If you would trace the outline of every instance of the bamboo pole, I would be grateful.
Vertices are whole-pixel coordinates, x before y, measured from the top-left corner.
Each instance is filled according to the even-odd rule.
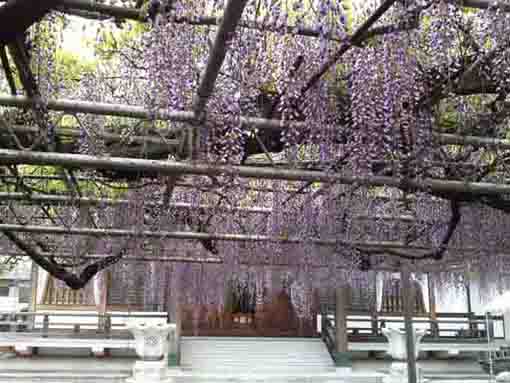
[[[214,257],[186,256],[154,256],[149,255],[145,256],[125,256],[120,259],[118,263],[133,263],[146,262],[169,263],[187,263],[210,264],[223,264],[223,259]],[[297,267],[298,265],[287,262],[266,262],[256,263],[240,262],[240,265],[245,266],[270,267]],[[427,272],[434,272],[445,271],[449,265],[442,261],[440,264],[429,264],[422,267],[421,270]],[[40,254],[47,257],[51,256],[62,259],[77,259],[69,253],[42,253]],[[80,259],[95,261],[110,255],[110,254],[93,254],[89,255],[80,256]],[[380,272],[395,272],[396,270],[393,266],[374,266],[372,270]],[[326,263],[314,263],[308,266],[312,269],[330,269],[332,264]],[[26,258],[30,258],[27,254],[20,252],[10,252],[5,254],[7,256],[12,256]],[[337,270],[345,270],[345,267],[337,266]],[[377,320],[377,315],[375,314],[374,320]]]
[[[94,135],[112,142],[120,142],[142,144],[150,144],[166,146],[179,146],[179,140],[168,138],[168,139],[156,136],[143,136],[131,135],[123,136],[119,134],[98,131],[94,131]],[[56,127],[56,136],[63,138],[80,138],[82,134],[79,129],[71,128],[66,128]],[[12,125],[10,128],[14,133],[21,134],[29,134],[38,135],[42,133],[39,127],[33,126]],[[0,134],[8,135],[8,132],[1,132]]]
[[[115,104],[62,99],[49,100],[47,106],[49,110],[73,113],[82,113],[107,116],[127,117],[148,120],[152,118],[159,120],[181,122],[196,123],[194,111],[169,111],[161,109],[154,114],[145,107],[122,104]],[[510,149],[510,140],[497,139],[486,137],[433,133],[434,137],[440,144],[449,145],[471,145],[479,147]],[[271,119],[241,116],[239,120],[243,126],[260,129],[304,128],[308,126],[306,122],[293,122]],[[14,96],[7,94],[0,94],[0,105],[11,107],[27,107],[32,105],[32,101],[25,96]],[[161,138],[154,136],[138,136],[131,138],[140,143],[147,142],[161,143]],[[26,129],[35,133],[37,128],[27,127],[13,127],[21,133]],[[177,133],[180,129],[162,129],[161,133],[165,135],[173,132]],[[173,145],[178,141],[164,140],[164,144]],[[113,140],[118,138],[107,133],[104,137]],[[68,130],[63,128],[61,133],[65,135]],[[339,130],[342,128],[333,126],[330,128]],[[70,135],[75,136],[74,132],[70,130]],[[214,114],[208,117],[214,119]]]
[[[100,3],[96,0],[60,0],[58,9],[63,12],[73,13],[73,11],[78,11],[96,13],[104,16],[141,21],[145,20],[145,14],[141,9],[122,6],[114,6]],[[207,25],[211,26],[218,25],[221,19],[216,17],[208,16],[195,16],[189,18],[185,17],[173,19],[177,23],[187,23],[195,25]],[[464,7],[482,9],[487,9],[491,6],[494,6],[494,2],[487,0],[446,0],[447,2]],[[293,34],[316,37],[320,35],[320,31],[309,28],[296,28],[292,26],[285,26],[284,31],[289,34]],[[240,25],[245,28],[250,28],[262,30],[282,30],[273,24],[268,25],[264,23],[243,22]],[[496,6],[505,12],[510,12],[510,4],[504,3],[500,3]],[[3,0],[0,3],[4,3],[7,1]]]
[[[215,84],[227,52],[227,44],[233,38],[233,34],[242,16],[243,11],[248,0],[230,0],[225,8],[223,19],[216,34],[215,41],[210,53],[207,65],[198,89],[193,105],[193,111],[199,119],[205,111],[206,105],[214,89]]]
[[[148,120],[152,119],[156,120],[180,122],[197,123],[194,111],[170,111],[163,109],[159,109],[154,113],[142,106],[137,106],[122,104],[105,103],[76,100],[62,99],[48,100],[46,106],[48,110],[68,112],[69,113],[82,113],[96,115],[123,117]],[[239,120],[242,125],[260,129],[280,129],[283,127],[290,127],[303,128],[307,126],[307,123],[301,122],[285,122],[281,120],[267,119],[241,116]],[[34,103],[31,99],[25,96],[15,96],[7,94],[0,94],[0,105],[10,107],[30,107]],[[211,114],[208,118],[215,118]],[[177,133],[178,129],[172,129]]]
[[[362,177],[325,172],[300,170],[264,168],[256,168],[244,166],[216,165],[167,161],[161,161],[116,157],[101,157],[85,155],[24,151],[0,149],[0,165],[34,165],[61,166],[70,168],[91,169],[99,169],[119,171],[129,171],[150,172],[166,175],[186,174],[212,176],[230,176],[247,178],[272,179],[295,181],[354,184],[362,186],[383,186],[445,194],[496,195],[510,194],[510,185],[480,182],[470,182],[430,179],[404,181],[398,178],[382,176],[370,176]]]
[[[86,16],[81,12],[89,12],[90,17],[96,16],[99,18],[110,17],[140,21],[145,21],[147,18],[145,13],[140,9],[128,7],[111,6],[99,3],[94,0],[61,0],[61,4],[59,8],[62,12],[74,14],[78,16]],[[317,29],[290,25],[283,26],[272,23],[265,23],[249,21],[240,21],[239,26],[243,28],[265,31],[271,31],[293,35],[298,35],[310,37],[317,37],[321,36],[321,32]],[[200,26],[216,26],[220,25],[222,17],[196,15],[191,17],[183,16],[171,16],[172,22],[178,24],[186,24]],[[339,36],[331,35],[327,37],[332,40],[341,41]]]
[[[142,21],[145,17],[144,13],[140,9],[120,6],[114,6],[100,3],[96,0],[60,0],[58,9],[64,12],[75,10],[97,13],[103,15],[117,18],[137,20]]]
[[[84,113],[96,115],[114,116],[150,120],[167,120],[179,122],[190,122],[194,121],[194,113],[190,111],[169,111],[161,109],[153,113],[144,107],[122,104],[103,103],[62,99],[57,100],[48,100],[46,107],[50,110],[77,113]],[[14,96],[5,94],[0,96],[0,105],[14,107],[31,107],[34,101],[25,96]]]
[[[88,197],[78,197],[66,195],[30,193],[32,194],[17,192],[0,192],[0,201],[24,201],[28,203],[41,204],[70,205],[129,205],[133,202],[126,199],[100,198]],[[170,207],[181,210],[196,210],[226,212],[240,212],[244,213],[268,215],[273,213],[273,209],[269,208],[230,207],[207,205],[194,205],[187,203],[174,202],[169,205]],[[373,216],[365,215],[354,216],[354,220],[365,221],[388,221],[417,222],[416,218],[410,215],[401,215],[397,216],[385,215],[377,215]],[[144,202],[144,206],[151,206],[155,207],[164,205],[162,202]]]
[[[437,317],[436,296],[435,292],[436,284],[435,277],[434,273],[427,273],[428,292],[429,308],[429,317],[431,321],[431,332],[434,337],[439,336],[437,322]]]
[[[198,89],[193,101],[192,109],[197,120],[200,124],[206,117],[206,106],[214,90],[217,78],[219,74],[227,53],[229,41],[234,37],[235,30],[241,19],[247,0],[230,0],[227,4],[224,12],[223,19],[220,24],[217,31],[214,43],[211,49],[206,67],[201,79]],[[195,129],[190,129],[187,135],[189,150],[189,158],[196,159],[196,154],[200,152],[201,134],[201,129],[195,126]]]
[[[71,235],[99,237],[124,237],[171,238],[185,240],[209,240],[228,241],[251,242],[266,242],[301,243],[303,239],[295,237],[273,237],[265,235],[255,235],[224,233],[210,233],[187,231],[158,231],[117,229],[51,226],[41,226],[10,224],[0,224],[0,231],[6,231],[27,233],[42,234]],[[372,248],[389,248],[393,249],[406,248],[410,247],[399,242],[383,241],[351,242],[334,240],[317,239],[312,242],[321,246],[331,246],[341,243],[356,246]],[[429,247],[414,246],[423,249],[429,249]]]
[[[510,4],[503,2],[496,2],[489,0],[446,0],[447,2],[452,4],[456,4],[462,7],[481,9],[488,9],[492,7],[495,9],[499,9],[505,12],[510,12]]]
[[[497,139],[488,137],[474,136],[465,136],[450,134],[441,134],[435,133],[434,135],[437,140],[442,144],[449,145],[471,145],[476,147],[495,148],[499,149],[506,150],[510,149],[510,140],[506,139]]]
[[[146,13],[142,10],[137,8],[113,6],[99,3],[94,0],[61,0],[59,10],[66,13],[87,18],[92,18],[103,19],[109,17],[120,19],[127,19],[139,21],[145,21],[148,19]],[[259,22],[248,20],[244,20],[238,23],[241,28],[280,33],[290,35],[312,37],[318,38],[322,36],[320,29],[290,25],[283,25],[275,23]],[[189,16],[179,16],[171,15],[172,22],[176,24],[186,24],[198,26],[216,26],[220,25],[222,17],[197,15]],[[371,36],[388,33],[396,30],[395,26],[391,25],[372,28],[369,32]],[[335,41],[342,41],[344,37],[331,33],[325,36],[327,39]],[[407,25],[403,25],[402,30],[410,29]]]
[[[99,237],[127,237],[160,238],[187,240],[196,240],[201,241],[205,240],[224,241],[259,243],[279,243],[298,244],[303,243],[303,239],[296,237],[274,236],[251,234],[219,233],[211,233],[188,231],[164,231],[136,230],[105,228],[96,228],[30,225],[8,224],[0,224],[0,232],[14,232],[53,235],[69,235]],[[318,246],[328,247],[332,246],[343,245],[351,246],[363,249],[367,251],[374,250],[383,250],[410,249],[426,251],[436,250],[430,246],[411,245],[396,241],[346,241],[334,239],[310,239],[312,243]],[[448,247],[449,250],[461,251],[465,252],[476,249],[452,247]]]

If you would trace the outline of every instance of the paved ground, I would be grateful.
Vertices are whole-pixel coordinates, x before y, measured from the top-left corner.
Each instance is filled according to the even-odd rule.
[[[469,375],[475,376],[477,375],[482,376],[486,375],[476,361],[450,359],[452,360],[431,360],[419,361],[418,363],[426,375],[436,375],[440,374],[451,375],[460,375],[464,376]],[[387,360],[359,360],[353,362],[353,371],[387,371],[390,365],[391,361]]]
[[[45,357],[19,358],[0,359],[0,382],[5,383],[15,382],[24,383],[32,382],[51,383],[113,383],[124,382],[126,378],[131,375],[131,369],[134,362],[134,358],[107,358],[101,359],[77,357],[76,358],[66,357],[47,356]],[[192,376],[186,370],[183,377],[176,379],[176,383],[204,383],[208,382],[251,383],[262,382],[281,383],[379,383],[383,380],[374,377],[380,373],[387,371],[390,362],[383,360],[362,360],[353,362],[353,377],[347,380],[341,376],[307,377],[302,376],[286,377],[247,376],[239,377],[230,376],[225,379],[221,375],[211,376]],[[435,360],[419,362],[425,377],[433,383],[475,383],[488,382],[488,378],[475,361],[450,360],[446,361]]]

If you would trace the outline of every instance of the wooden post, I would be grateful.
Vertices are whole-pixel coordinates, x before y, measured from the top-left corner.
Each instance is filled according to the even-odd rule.
[[[470,288],[471,276],[465,285],[466,291],[467,308],[469,325],[470,332],[470,336],[473,336],[478,337],[479,335],[479,329],[477,321],[473,321],[472,303],[471,296],[471,292]]]
[[[36,312],[37,306],[38,282],[38,267],[36,263],[32,261],[31,272],[31,299],[29,312]],[[32,331],[35,327],[35,315],[28,317],[24,317],[27,324],[28,329]]]
[[[180,365],[180,348],[181,326],[181,316],[178,292],[171,289],[171,280],[173,268],[171,267],[167,268],[166,275],[166,283],[165,304],[168,315],[168,319],[169,323],[173,323],[176,325],[175,332],[171,338],[172,345],[170,345],[170,351],[168,354],[168,367],[176,367]]]
[[[110,314],[108,314],[106,313],[104,317],[104,329],[105,337],[109,338],[111,337],[112,325],[111,318]]]
[[[471,278],[466,282],[465,287],[466,285],[466,293],[467,305],[467,309],[468,313],[472,314],[472,306],[471,295],[470,284]]]
[[[407,267],[403,266],[401,271],[402,289],[402,294],[404,306],[404,314],[406,338],[407,357],[408,377],[408,383],[417,383],[417,369],[416,367],[414,330],[412,321],[413,319],[414,298],[411,286],[411,278],[410,273]]]
[[[181,306],[178,300],[176,302],[176,332],[175,336],[176,348],[177,365],[181,365],[181,347],[180,345],[181,337],[182,317]]]
[[[46,338],[47,336],[48,338],[49,324],[49,317],[46,313],[43,318],[43,327],[42,331],[43,331],[42,337]]]
[[[377,287],[378,289],[377,278],[377,272],[374,272],[374,277],[373,281],[374,285],[374,290],[373,290],[375,294],[374,298],[374,302],[371,308],[371,321],[372,335],[376,336],[379,335],[378,316],[378,309],[377,302],[378,292]],[[381,303],[381,309],[382,307],[382,301]]]
[[[439,336],[439,330],[437,320],[436,302],[435,291],[435,282],[434,277],[430,272],[427,275],[428,288],[429,310],[429,315],[431,327],[431,332],[432,336],[437,337]]]
[[[102,271],[100,277],[104,281],[99,285],[103,288],[100,292],[101,295],[99,308],[98,313],[98,330],[102,329],[109,338],[111,328],[108,329],[107,316],[108,294],[108,290],[110,285],[110,281],[111,275],[109,271]],[[109,326],[111,327],[111,321]]]
[[[351,368],[351,363],[348,350],[347,319],[347,312],[350,299],[350,290],[348,286],[338,287],[335,292],[335,363],[337,367]]]

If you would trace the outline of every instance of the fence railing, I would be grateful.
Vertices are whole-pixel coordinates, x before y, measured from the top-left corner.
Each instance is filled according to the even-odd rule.
[[[0,334],[5,332],[8,336],[23,333],[37,337],[50,338],[54,336],[63,337],[71,337],[76,336],[82,339],[86,339],[90,337],[94,339],[111,339],[131,337],[127,329],[127,322],[132,319],[142,319],[149,322],[170,323],[169,315],[165,312],[131,312],[127,313],[115,312],[100,313],[96,312],[24,312],[0,311]],[[173,344],[169,353],[169,365],[174,366],[180,362],[180,321],[178,321],[176,332],[170,340]]]
[[[122,331],[127,330],[126,325],[128,320],[136,318],[158,321],[163,321],[168,322],[168,313],[146,313],[142,312],[128,313],[120,313],[110,312],[104,313],[82,312],[0,312],[0,332],[29,332],[40,333],[44,338],[54,332],[61,334],[67,331],[74,333],[80,333],[86,330],[92,330],[107,337],[111,336],[114,331]]]
[[[413,319],[413,328],[427,331],[422,342],[439,342],[443,341],[454,342],[472,341],[479,342],[487,342],[487,335],[494,340],[505,339],[504,319],[502,315],[491,315],[487,324],[485,316],[463,313],[438,313],[435,319],[419,317]],[[398,328],[404,330],[405,325],[403,317],[382,315],[376,317],[365,315],[347,315],[347,330],[349,341],[384,341],[385,337],[382,333],[382,328]],[[321,335],[331,353],[335,351],[335,319],[333,314],[328,314],[322,314],[321,323]]]
[[[321,336],[329,352],[333,359],[335,358],[336,350],[336,339],[335,332],[334,319],[330,316],[326,315],[322,315],[321,320]]]

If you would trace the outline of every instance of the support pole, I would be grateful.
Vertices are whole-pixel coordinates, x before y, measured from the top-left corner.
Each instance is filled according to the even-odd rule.
[[[187,231],[144,231],[120,229],[71,227],[61,226],[28,225],[12,224],[4,224],[0,223],[0,231],[5,232],[12,232],[42,234],[67,235],[99,237],[113,237],[162,238],[166,239],[171,238],[185,240],[206,240],[229,241],[258,243],[262,242],[267,243],[291,243],[298,244],[302,243],[302,239],[298,237],[275,237],[267,235],[254,235],[230,233],[210,233]],[[406,245],[396,241],[367,241],[363,242],[353,241],[344,241],[333,239],[323,239],[317,238],[310,241],[317,246],[333,246],[341,244],[363,248],[368,250],[373,249],[403,249],[430,250],[430,247]],[[467,249],[454,248],[460,252],[461,250],[466,251]],[[179,260],[175,256],[170,259]]]
[[[408,377],[408,383],[417,383],[417,373],[415,353],[414,334],[414,330],[412,320],[413,320],[414,296],[411,285],[411,276],[408,268],[404,265],[402,268],[401,275],[403,291],[402,291],[404,307],[404,315],[406,338],[407,359]]]
[[[0,165],[30,165],[61,166],[69,168],[94,169],[125,171],[153,172],[162,175],[169,175],[173,176],[181,174],[212,176],[231,176],[244,178],[275,179],[290,181],[321,182],[331,183],[354,184],[361,186],[383,186],[409,189],[446,194],[453,193],[468,193],[472,195],[497,195],[510,194],[510,185],[493,183],[456,181],[449,181],[429,178],[421,180],[408,180],[404,183],[398,178],[383,176],[371,176],[361,177],[336,173],[317,171],[265,168],[243,166],[215,165],[203,163],[194,164],[174,161],[159,161],[121,157],[102,157],[85,155],[53,153],[0,149]]]
[[[435,279],[433,273],[427,273],[428,289],[429,309],[429,313],[431,332],[434,337],[438,337],[439,335],[437,319],[436,305],[435,288]]]
[[[208,100],[214,90],[215,84],[227,52],[229,41],[234,37],[233,34],[241,18],[242,14],[248,0],[230,0],[226,7],[222,21],[218,28],[214,44],[211,50],[206,69],[204,73],[193,105],[193,109],[195,116],[199,118],[205,111]]]
[[[335,363],[337,367],[350,368],[351,364],[350,357],[348,351],[347,319],[347,314],[350,298],[350,286],[344,286],[342,287],[338,287],[335,292]]]
[[[32,261],[31,268],[31,296],[30,307],[29,312],[36,312],[37,308],[37,303],[38,283],[39,279],[38,272],[38,267],[36,263]],[[24,319],[28,323],[28,327],[31,331],[35,326],[35,316],[29,316]]]
[[[474,314],[472,310],[471,288],[470,287],[470,286],[472,278],[471,276],[466,282],[465,284],[466,294],[467,308],[470,334],[472,336],[478,337],[479,335],[479,327],[477,321],[473,319]]]
[[[96,115],[126,117],[146,120],[150,119],[192,123],[196,121],[195,113],[191,110],[183,111],[168,111],[160,108],[154,115],[150,109],[140,106],[121,104],[104,103],[64,99],[48,100],[46,106],[48,110],[72,113],[82,113]],[[476,136],[465,136],[450,134],[433,133],[434,139],[444,145],[471,145],[479,147],[510,149],[510,140]],[[260,129],[278,130],[294,128],[299,129],[307,127],[308,122],[298,122],[243,116],[239,116],[239,123],[244,127]],[[15,96],[8,94],[0,94],[0,106],[24,108],[33,106],[33,101],[25,96]],[[160,144],[162,139],[160,136],[136,136],[128,138],[139,143],[146,143]],[[13,126],[14,130],[21,133],[35,131],[36,127],[29,127]],[[178,129],[174,128],[165,130],[161,129],[160,133],[166,135],[170,133],[178,133]],[[109,140],[118,140],[117,134],[106,133],[105,138]],[[164,140],[165,145],[173,146],[178,144],[176,140]],[[76,130],[65,130],[65,135],[76,135]],[[333,130],[343,130],[340,126],[329,126]],[[60,132],[64,133],[63,129],[57,129],[57,134]],[[209,116],[213,121],[216,116]]]

